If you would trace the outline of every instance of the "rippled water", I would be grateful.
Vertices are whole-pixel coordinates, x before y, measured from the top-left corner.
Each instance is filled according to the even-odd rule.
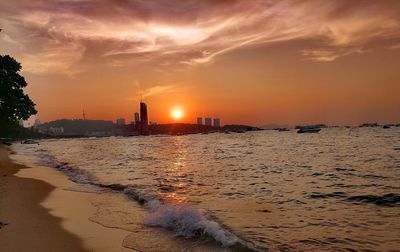
[[[181,236],[192,238],[205,233],[229,249],[238,241],[245,247],[255,247],[262,250],[387,250],[400,248],[400,129],[364,128],[360,129],[332,128],[323,130],[318,134],[298,134],[294,131],[286,132],[267,131],[238,134],[223,134],[219,133],[204,135],[135,137],[123,138],[116,137],[41,141],[40,146],[17,145],[13,148],[19,153],[39,155],[42,163],[63,169],[75,182],[93,184],[124,193],[125,197],[144,203],[144,209],[151,214],[142,221],[147,225],[166,228]],[[114,217],[117,224],[117,218],[130,219],[129,210],[123,216],[113,216],[113,212],[108,212],[107,221],[112,222]],[[113,205],[127,208],[122,201]],[[121,228],[130,229],[125,221]]]

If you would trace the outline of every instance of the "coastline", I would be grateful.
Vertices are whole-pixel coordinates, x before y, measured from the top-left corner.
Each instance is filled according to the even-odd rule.
[[[130,233],[123,230],[105,227],[88,220],[96,210],[89,200],[91,196],[87,193],[65,190],[74,184],[57,170],[49,168],[32,168],[14,163],[9,156],[9,148],[0,145],[0,251],[123,251],[133,251],[130,249],[122,247],[123,240]]]

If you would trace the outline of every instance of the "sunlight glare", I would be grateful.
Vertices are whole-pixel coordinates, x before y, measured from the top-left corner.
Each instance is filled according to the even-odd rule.
[[[174,118],[176,120],[181,119],[183,116],[183,111],[180,109],[175,108],[175,109],[172,110],[171,114],[172,118]]]

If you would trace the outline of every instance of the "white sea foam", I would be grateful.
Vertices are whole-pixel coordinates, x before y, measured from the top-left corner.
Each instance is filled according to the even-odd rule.
[[[144,224],[148,226],[158,226],[175,232],[177,236],[182,236],[186,238],[192,238],[206,235],[211,237],[223,246],[228,247],[237,244],[247,247],[250,245],[240,239],[230,232],[226,230],[210,218],[205,210],[193,208],[184,204],[170,204],[166,203],[161,199],[156,196],[143,193],[138,190],[129,187],[124,190],[125,194],[142,204],[152,213],[144,220]]]
[[[152,211],[149,217],[144,221],[145,225],[152,226],[157,226],[171,230],[173,230],[178,236],[182,236],[186,238],[191,238],[206,235],[210,236],[224,246],[231,246],[241,241],[235,235],[224,229],[216,222],[209,218],[205,210],[192,208],[183,204],[163,204],[157,200],[152,200],[145,205]]]

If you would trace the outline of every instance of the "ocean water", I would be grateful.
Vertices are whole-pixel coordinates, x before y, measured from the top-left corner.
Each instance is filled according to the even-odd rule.
[[[43,140],[39,145],[14,144],[15,158],[62,170],[83,191],[104,195],[104,200],[97,203],[100,211],[92,220],[102,224],[131,231],[137,234],[127,238],[124,244],[140,244],[141,238],[157,235],[161,245],[153,248],[150,242],[145,245],[147,251],[165,249],[169,251],[173,250],[278,251],[337,251],[372,250],[385,251],[400,249],[400,128],[328,128],[317,134],[298,134],[294,131],[284,132],[268,131],[225,134],[221,133],[178,136],[121,137]],[[204,248],[198,244],[214,244]]]

